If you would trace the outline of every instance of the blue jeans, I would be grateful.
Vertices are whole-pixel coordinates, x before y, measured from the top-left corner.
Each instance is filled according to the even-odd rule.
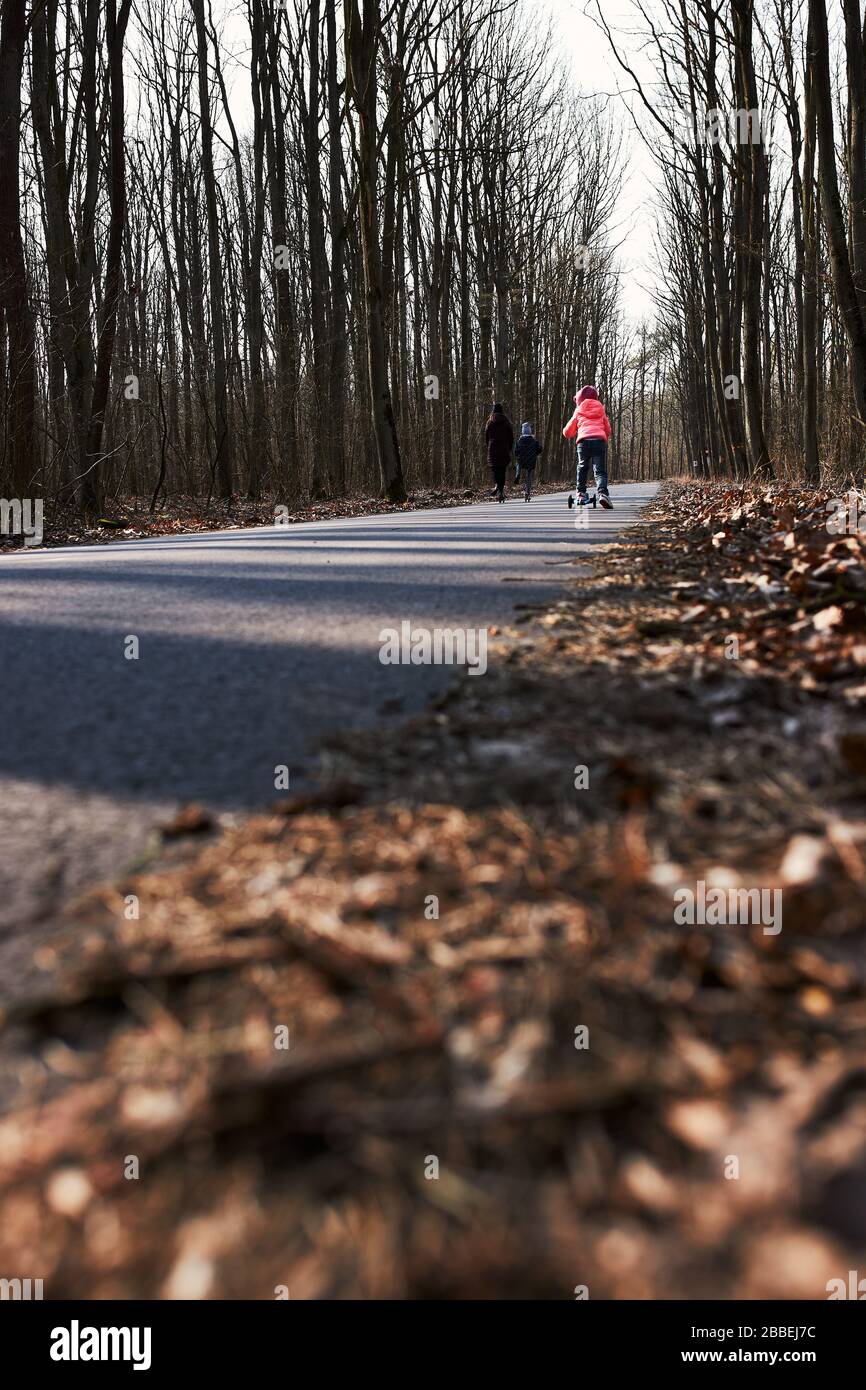
[[[577,443],[578,462],[576,483],[577,491],[583,494],[586,490],[589,467],[592,462],[597,489],[605,494],[608,490],[607,471],[607,442],[600,438],[586,438]]]

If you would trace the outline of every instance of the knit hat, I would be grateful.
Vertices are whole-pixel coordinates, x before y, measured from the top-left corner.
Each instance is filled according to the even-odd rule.
[[[498,401],[493,401],[493,415],[502,415],[505,413],[502,408]]]
[[[580,390],[576,398],[576,403],[580,404],[585,400],[599,400],[597,389],[592,385],[585,385]]]
[[[531,422],[524,422],[522,425],[522,435],[527,436],[532,436],[532,426]]]

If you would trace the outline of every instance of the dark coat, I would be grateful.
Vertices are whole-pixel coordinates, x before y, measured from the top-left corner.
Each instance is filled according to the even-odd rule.
[[[488,419],[485,430],[485,436],[488,464],[492,467],[500,467],[507,466],[510,461],[514,442],[514,432],[511,423],[504,414],[492,414]]]
[[[528,470],[534,468],[537,458],[542,452],[542,447],[538,440],[532,435],[521,435],[517,441],[515,448],[517,463],[521,471]]]

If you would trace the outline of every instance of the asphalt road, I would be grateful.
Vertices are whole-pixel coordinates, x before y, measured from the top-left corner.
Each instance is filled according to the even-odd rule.
[[[326,734],[394,719],[422,705],[455,674],[452,666],[382,665],[380,633],[385,628],[478,628],[508,623],[514,604],[555,596],[575,554],[605,542],[634,521],[656,487],[636,484],[613,487],[614,512],[590,511],[586,529],[576,526],[562,494],[466,507],[21,553],[0,560],[0,923],[5,929],[52,914],[67,894],[98,878],[121,872],[141,850],[153,825],[193,799],[224,813],[261,806],[287,793],[275,789],[275,767],[287,765],[294,789],[314,763],[316,744]],[[138,659],[127,659],[130,636],[138,639]]]

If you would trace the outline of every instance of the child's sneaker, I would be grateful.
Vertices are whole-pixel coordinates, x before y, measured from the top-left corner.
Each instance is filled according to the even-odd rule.
[[[607,491],[598,491],[598,502],[603,509],[613,509],[613,504]]]

